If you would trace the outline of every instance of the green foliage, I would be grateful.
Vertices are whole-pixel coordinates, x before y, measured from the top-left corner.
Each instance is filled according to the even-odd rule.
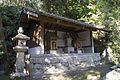
[[[4,54],[6,53],[1,50],[3,49],[1,49],[3,45],[1,44],[2,40],[0,40],[0,50],[1,48],[0,52],[0,58],[1,60]]]
[[[17,27],[16,27],[18,23],[19,19],[20,13],[21,12],[19,7],[15,6],[10,6],[4,5],[6,6],[1,5],[0,8],[1,13],[2,17],[1,15],[2,19],[2,22],[3,26],[2,27],[4,28],[2,28],[4,32],[6,46],[7,46],[8,53],[6,53],[6,55],[2,56],[3,53],[3,52],[0,53],[0,57],[1,55],[2,57],[1,56],[0,59],[7,57],[6,58],[7,62],[9,63],[8,66],[10,70],[13,69],[13,68],[15,61],[16,54],[14,53],[13,49],[12,49],[14,45],[12,40],[10,39],[16,35]]]
[[[10,80],[9,76],[7,75],[0,75],[0,80]]]
[[[40,9],[42,4],[42,1],[40,0],[1,0],[0,3],[2,6],[6,6],[4,5],[11,6],[22,7],[22,6],[34,9]]]
[[[54,13],[60,15],[74,19],[78,19],[82,17],[88,16],[88,13],[92,10],[88,8],[88,5],[92,2],[89,0],[46,0],[44,1],[43,2],[43,9],[48,12]]]
[[[0,52],[0,59],[2,59],[5,53],[6,52]]]
[[[20,16],[21,10],[21,6],[29,7],[30,8],[34,9],[40,7],[35,5],[39,5],[37,4],[41,2],[38,0],[33,0],[27,1],[29,0],[25,1],[27,0],[23,1],[25,0],[1,0],[0,3],[0,8],[2,20],[3,28],[2,28],[4,32],[5,37],[5,41],[7,48],[8,52],[6,56],[7,59],[9,64],[8,65],[9,69],[9,73],[10,71],[11,73],[14,68],[14,64],[16,59],[16,55],[12,48],[13,48],[14,44],[12,40],[10,39],[16,35],[17,27]],[[1,54],[3,54],[3,52],[0,53]]]
[[[4,53],[5,52],[0,52],[0,55],[3,55]]]
[[[20,8],[15,6],[16,7],[12,6],[2,6],[4,7],[0,7],[0,9],[2,12],[1,13],[2,17],[3,29],[5,36],[6,43],[8,48],[12,47],[11,38],[16,35],[16,26],[18,22],[20,13]]]
[[[113,32],[109,33],[109,41],[111,44],[110,45],[113,51],[113,55],[116,55],[114,57],[118,58],[118,57],[120,53],[120,43],[119,45],[120,41],[120,5],[119,7],[120,1],[118,0],[108,0],[104,1],[99,1],[99,5],[98,5],[101,12],[105,14],[100,18],[102,18],[101,22],[102,20],[102,25],[103,25],[107,28],[111,29],[112,31]]]

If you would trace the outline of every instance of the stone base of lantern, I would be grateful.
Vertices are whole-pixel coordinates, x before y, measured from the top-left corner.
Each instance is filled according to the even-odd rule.
[[[65,52],[69,53],[74,52],[74,47],[65,47]]]
[[[11,79],[14,80],[29,80],[29,74],[21,73],[12,73],[10,76]]]

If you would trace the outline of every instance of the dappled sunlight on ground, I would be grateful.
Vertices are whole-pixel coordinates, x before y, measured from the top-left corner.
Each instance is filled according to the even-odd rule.
[[[89,71],[87,76],[87,80],[94,80],[100,78],[100,72],[99,71],[95,71],[91,70],[92,71]]]
[[[85,68],[87,69],[82,69],[78,71],[72,72],[72,76],[71,77],[71,73],[67,76],[65,76],[67,77],[59,80],[95,80],[100,78],[106,75],[110,70],[108,69],[113,65],[109,64],[105,65],[107,64],[105,64],[101,64],[103,65],[99,65],[95,67]]]
[[[105,64],[101,64],[103,65],[99,65],[95,67],[93,67],[85,68],[71,72],[67,73],[64,79],[64,76],[60,75],[62,76],[57,77],[53,76],[52,78],[51,76],[52,80],[95,80],[100,78],[101,77],[105,76],[107,72],[108,73],[110,71],[109,68],[113,65],[109,64],[105,65],[107,64]],[[10,80],[9,77],[4,75],[0,75],[0,80]]]
[[[77,76],[79,75],[72,77],[70,77],[62,79],[60,80],[95,80],[100,78],[100,72],[96,71],[91,71],[93,72],[86,72],[85,74],[81,75]]]

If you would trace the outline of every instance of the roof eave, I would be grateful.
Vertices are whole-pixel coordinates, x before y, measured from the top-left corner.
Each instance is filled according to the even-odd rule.
[[[83,25],[96,30],[100,30],[108,32],[112,31],[106,28],[98,28],[98,27],[91,24],[86,23],[81,21],[76,20],[65,17],[59,16],[55,14],[50,13],[42,12],[38,10],[34,10],[27,8],[23,7],[22,9],[22,13],[20,14],[25,13],[29,12],[27,11],[34,13],[35,14],[49,16],[54,17],[60,19],[72,22],[74,23]]]

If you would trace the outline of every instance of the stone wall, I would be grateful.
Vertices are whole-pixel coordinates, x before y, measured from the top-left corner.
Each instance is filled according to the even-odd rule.
[[[98,53],[92,54],[94,53],[88,53],[90,54],[86,53],[88,54],[47,54],[35,55],[31,55],[29,67],[30,76],[32,79],[33,80],[40,80],[42,78],[48,78],[52,75],[56,75],[56,76],[62,73],[65,73],[69,71],[76,70],[83,68],[84,68],[97,65],[100,63],[100,57]]]

